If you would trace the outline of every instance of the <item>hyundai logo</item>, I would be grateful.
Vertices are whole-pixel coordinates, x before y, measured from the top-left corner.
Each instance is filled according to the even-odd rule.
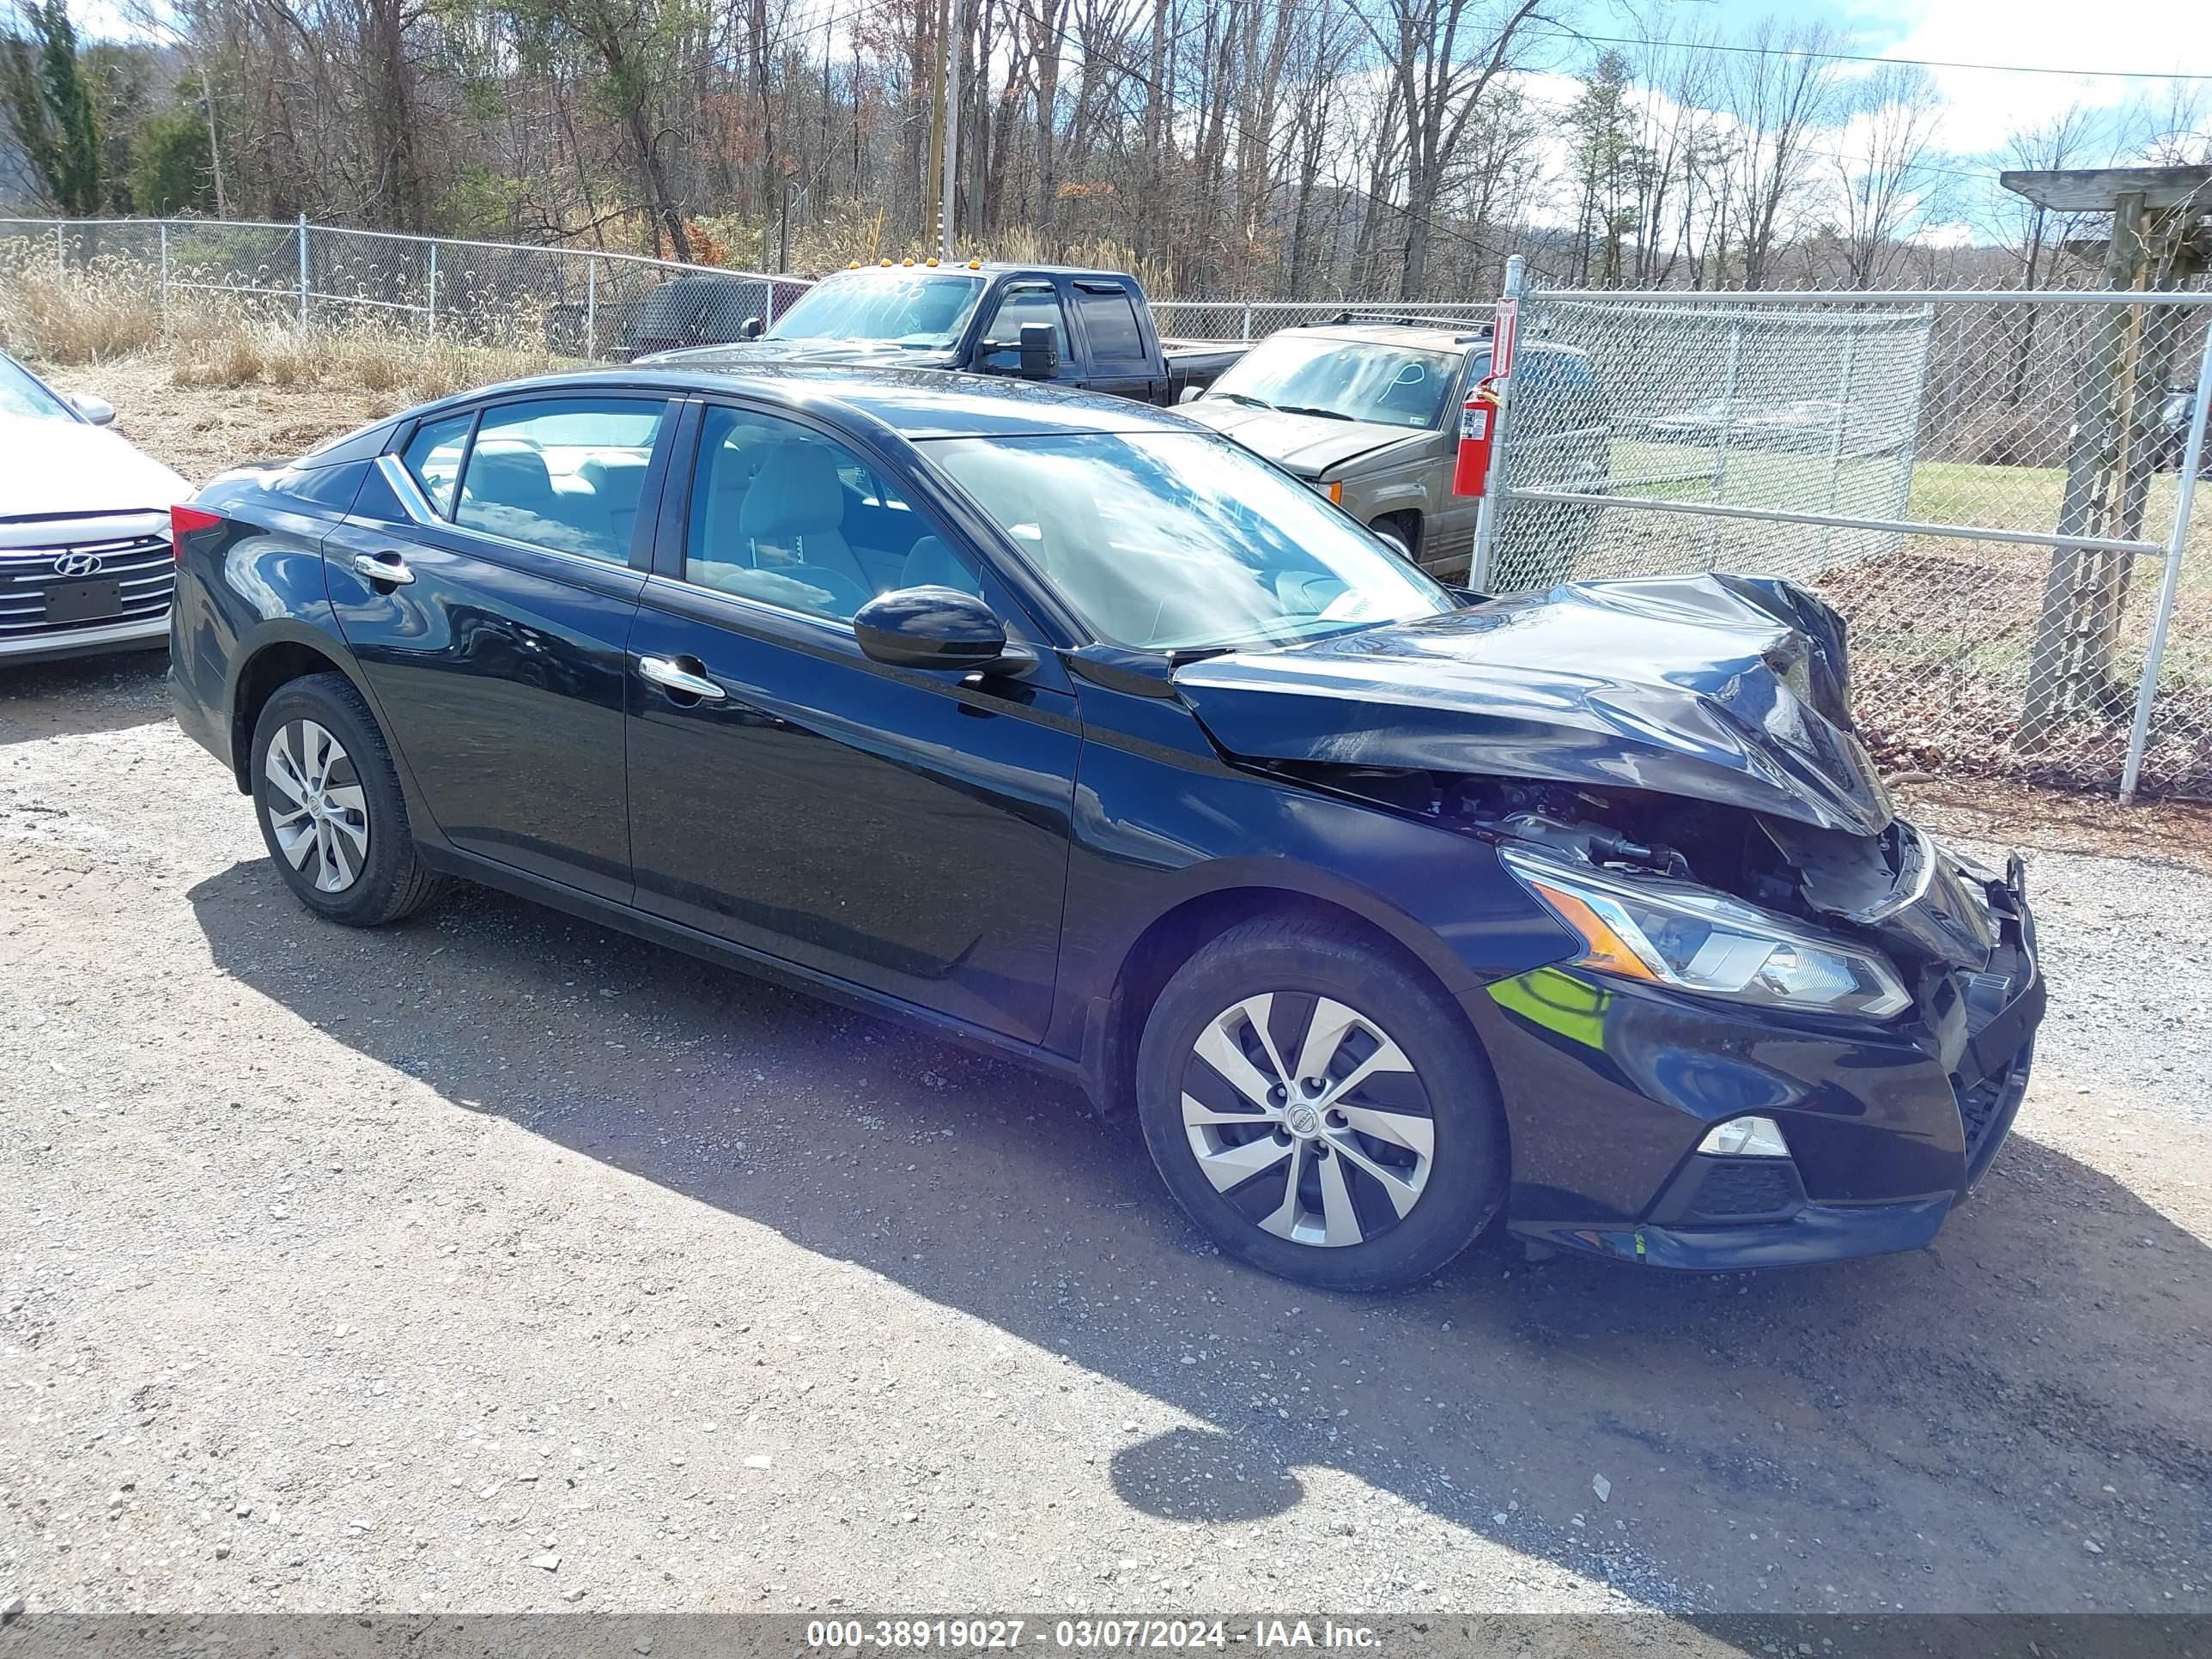
[[[52,562],[55,574],[61,576],[76,578],[92,576],[102,568],[102,560],[99,555],[79,551],[70,551],[59,556]]]

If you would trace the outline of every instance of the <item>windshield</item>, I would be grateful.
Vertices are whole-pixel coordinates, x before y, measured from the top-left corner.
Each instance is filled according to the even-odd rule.
[[[943,349],[953,347],[984,289],[978,276],[922,270],[895,269],[847,273],[829,277],[808,291],[765,334],[774,339],[876,340],[914,349]]]
[[[1001,526],[1103,641],[1160,653],[1291,642],[1452,611],[1456,604],[1444,590],[1307,488],[1228,441],[1200,433],[1060,434],[927,441],[922,447]]]
[[[4,356],[0,356],[0,415],[27,418],[72,420],[76,418],[66,404],[18,365]]]
[[[1434,428],[1458,379],[1464,359],[1455,354],[1284,331],[1262,342],[1219,377],[1207,395],[1249,400],[1276,408],[1415,428]]]

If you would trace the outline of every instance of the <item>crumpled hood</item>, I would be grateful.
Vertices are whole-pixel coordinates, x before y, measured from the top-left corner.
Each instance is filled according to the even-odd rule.
[[[1252,406],[1219,397],[1206,397],[1180,406],[1179,412],[1200,421],[1259,454],[1302,475],[1318,477],[1332,468],[1388,447],[1433,435],[1426,430],[1382,423],[1343,421]]]
[[[728,364],[809,364],[939,368],[954,366],[957,354],[951,350],[921,350],[902,347],[891,342],[870,340],[808,339],[786,340],[765,337],[751,341],[675,349],[640,357],[640,363],[695,362]]]
[[[1255,759],[1536,778],[1584,785],[1626,787],[1722,804],[1865,836],[1890,823],[1892,805],[1868,755],[1849,727],[1843,620],[1808,591],[1780,580],[1715,575],[1583,583],[1296,647],[1238,653],[1185,665],[1174,684],[1218,744],[1234,755]]]
[[[139,452],[115,431],[70,420],[0,416],[0,521],[137,511],[163,511],[191,497],[191,486],[167,467]]]

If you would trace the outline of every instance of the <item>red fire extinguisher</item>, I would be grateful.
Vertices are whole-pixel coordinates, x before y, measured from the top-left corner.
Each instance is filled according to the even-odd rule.
[[[1482,380],[1463,404],[1453,483],[1455,495],[1478,498],[1485,494],[1501,402],[1493,378]]]

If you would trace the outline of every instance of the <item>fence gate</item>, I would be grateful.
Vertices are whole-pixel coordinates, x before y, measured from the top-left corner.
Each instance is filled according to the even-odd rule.
[[[1808,585],[1849,619],[1857,711],[1869,744],[1889,770],[2000,775],[2076,786],[2212,798],[2212,550],[2192,519],[2212,377],[2205,347],[2212,293],[1536,292],[1521,296],[1522,349],[1509,389],[1476,586],[1505,593],[1561,580],[1718,570],[1784,575]]]

